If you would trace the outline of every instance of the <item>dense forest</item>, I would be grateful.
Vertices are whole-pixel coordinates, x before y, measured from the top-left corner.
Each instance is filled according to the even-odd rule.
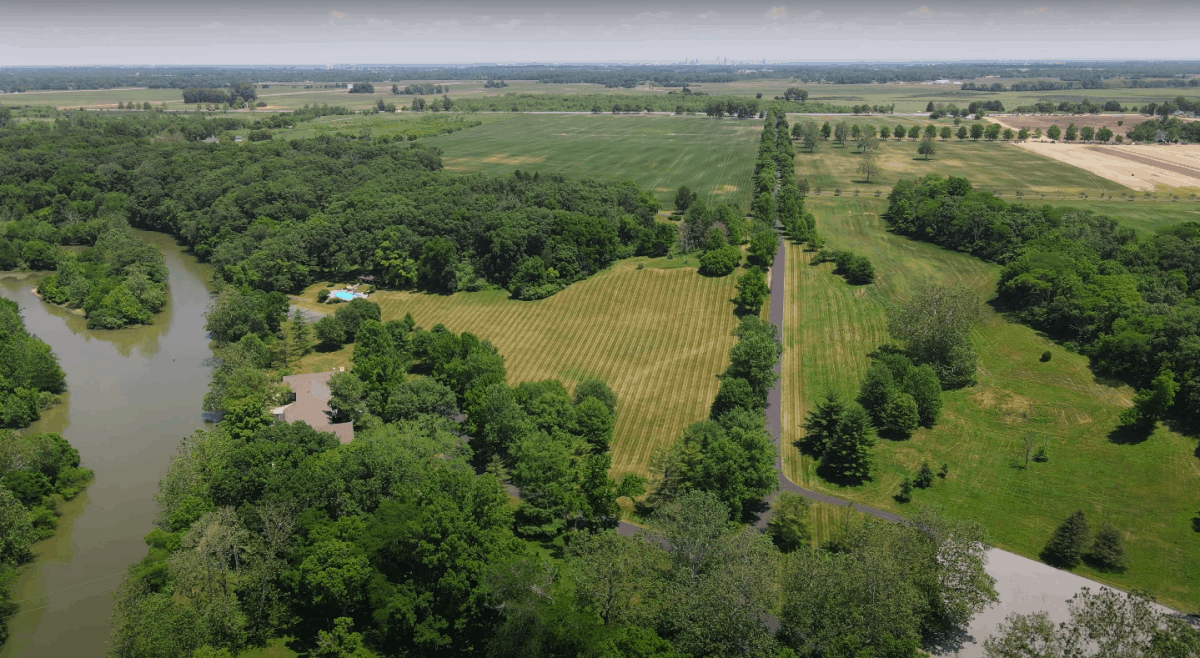
[[[27,332],[15,302],[0,298],[0,425],[7,429],[0,430],[0,617],[0,644],[7,638],[7,617],[16,611],[16,606],[9,602],[9,589],[18,567],[32,557],[32,543],[52,536],[57,525],[57,504],[75,496],[91,478],[90,470],[79,468],[79,454],[58,434],[19,434],[11,430],[27,427],[39,418],[42,409],[57,402],[65,387],[65,376],[48,344]]]
[[[682,87],[688,84],[719,83],[758,79],[795,79],[804,82],[842,84],[917,82],[941,79],[969,80],[986,76],[1027,79],[1041,85],[1039,78],[1058,80],[1085,88],[1123,87],[1196,86],[1186,76],[1200,72],[1200,62],[1154,62],[984,63],[894,63],[753,64],[589,65],[520,65],[445,67],[380,66],[320,68],[305,67],[0,67],[0,92],[61,89],[99,89],[142,86],[156,88],[229,87],[243,81],[344,83],[353,81],[390,82],[405,80],[535,80],[548,84],[592,83],[609,87],[630,88],[649,83],[665,87]]]
[[[1200,408],[1200,222],[1185,221],[1152,235],[1141,235],[1106,216],[1074,209],[1006,203],[987,192],[976,192],[964,178],[929,176],[922,179],[900,181],[890,195],[886,218],[892,231],[1005,265],[998,286],[999,303],[1022,320],[1090,356],[1096,372],[1124,380],[1140,389],[1132,412],[1122,418],[1131,429],[1148,430],[1164,414],[1195,426]]]
[[[309,140],[244,144],[155,141],[153,136],[211,131],[204,118],[160,115],[126,119],[71,112],[51,126],[8,126],[0,130],[1,160],[0,213],[12,238],[10,256],[14,264],[53,269],[54,243],[87,243],[99,237],[102,216],[126,217],[131,225],[177,234],[202,259],[212,263],[220,280],[265,291],[297,292],[319,277],[341,278],[374,273],[384,285],[448,292],[503,286],[524,300],[545,297],[608,266],[613,260],[639,253],[656,253],[654,219],[658,207],[653,196],[628,183],[521,174],[498,178],[442,173],[439,151],[419,146],[400,146],[389,138],[361,139],[324,136]],[[87,308],[87,295],[75,294],[71,301]],[[113,269],[104,275],[113,281],[119,274]]]

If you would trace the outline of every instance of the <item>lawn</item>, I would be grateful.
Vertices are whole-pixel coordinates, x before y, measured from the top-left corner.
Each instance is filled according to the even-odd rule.
[[[866,354],[888,339],[885,308],[923,282],[962,283],[991,298],[999,268],[967,256],[889,234],[879,216],[886,202],[872,198],[825,198],[809,200],[820,230],[833,248],[848,248],[870,257],[880,278],[875,284],[855,288],[831,273],[831,265],[808,266],[811,254],[792,244],[788,249],[783,368],[783,417],[786,469],[791,478],[804,486],[901,513],[918,505],[937,505],[958,516],[976,518],[988,528],[998,547],[1035,558],[1056,525],[1077,508],[1085,510],[1093,524],[1108,521],[1125,533],[1132,566],[1126,574],[1106,575],[1081,566],[1077,573],[1125,588],[1145,588],[1165,603],[1195,612],[1200,601],[1200,545],[1191,526],[1200,492],[1194,440],[1161,428],[1148,440],[1137,445],[1119,445],[1107,439],[1121,409],[1129,403],[1132,390],[1096,380],[1083,356],[1067,352],[1032,330],[992,312],[976,334],[981,360],[977,387],[947,393],[942,420],[933,430],[921,429],[908,441],[879,441],[874,480],[859,487],[834,487],[815,475],[812,461],[789,445],[801,436],[803,415],[827,390],[853,396],[867,364]],[[909,507],[893,500],[901,480],[911,476],[922,462],[949,465],[949,477],[927,490],[917,490]],[[1049,448],[1050,460],[1025,470],[1019,456],[1022,440],[1028,435]],[[836,521],[834,513],[817,516],[818,523]],[[1043,350],[1052,352],[1050,362],[1038,361]]]
[[[730,334],[737,324],[732,302],[737,273],[721,278],[703,277],[680,259],[636,259],[628,259],[547,299],[533,302],[514,301],[503,291],[438,295],[410,292],[378,292],[370,298],[381,305],[384,320],[399,319],[411,312],[418,325],[429,328],[440,322],[454,332],[468,331],[494,343],[505,358],[510,384],[554,378],[573,388],[582,378],[597,377],[607,382],[619,398],[613,447],[613,476],[629,472],[648,475],[650,460],[655,451],[675,440],[687,425],[706,418],[719,384],[717,377],[728,364],[728,352],[736,339]],[[349,366],[352,346],[336,353],[309,355],[299,366],[298,371],[326,370],[336,366]],[[305,291],[301,305],[329,312],[332,307],[315,305],[320,283]]]
[[[815,153],[809,153],[802,148],[797,148],[796,163],[797,175],[808,180],[812,187],[820,187],[822,196],[828,196],[840,189],[842,196],[887,194],[898,180],[931,174],[965,176],[979,189],[989,190],[1005,196],[1013,196],[1017,191],[1034,201],[1040,201],[1040,196],[1067,198],[1078,198],[1081,193],[1091,196],[1132,193],[1130,189],[1094,175],[1082,169],[1035,154],[1002,141],[994,142],[950,139],[936,142],[936,153],[927,161],[917,154],[918,142],[906,139],[899,142],[892,140],[880,143],[878,153],[880,172],[868,181],[857,171],[863,155],[851,142],[844,148],[831,141],[821,143]],[[881,125],[892,127],[895,123],[861,118],[850,123]]]
[[[420,140],[443,150],[446,169],[466,173],[507,174],[515,170],[582,177],[628,179],[653,192],[665,208],[672,208],[675,191],[685,184],[711,203],[729,203],[748,209],[755,155],[762,124],[758,119],[711,119],[695,116],[514,114],[464,132]]]

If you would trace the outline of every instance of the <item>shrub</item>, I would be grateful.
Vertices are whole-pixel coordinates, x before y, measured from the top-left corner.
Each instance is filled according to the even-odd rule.
[[[940,478],[944,479],[948,476],[949,468],[948,464],[943,463],[939,470],[938,475]]]
[[[318,303],[325,303],[330,296],[331,291],[328,289],[323,289],[317,292],[317,299]]]
[[[704,252],[700,257],[700,273],[709,276],[726,276],[734,271],[741,261],[741,251],[735,246],[727,245]]]
[[[934,474],[928,462],[923,462],[914,479],[914,485],[920,488],[929,488],[933,485]]]
[[[1033,455],[1032,459],[1037,462],[1042,463],[1048,462],[1049,458],[1047,447],[1044,445],[1037,448]]]
[[[1048,362],[1051,360],[1052,356],[1051,352],[1047,350],[1042,353],[1040,359],[1041,362]]]
[[[898,502],[906,503],[911,502],[913,485],[912,480],[906,479],[901,482],[899,492],[895,497]]]

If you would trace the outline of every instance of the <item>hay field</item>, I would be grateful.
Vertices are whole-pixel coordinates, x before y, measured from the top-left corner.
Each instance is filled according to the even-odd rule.
[[[710,203],[729,203],[748,210],[758,135],[763,127],[757,119],[712,119],[696,116],[515,114],[463,132],[420,140],[444,151],[443,161],[447,170],[465,173],[507,174],[517,169],[528,172],[557,173],[575,177],[627,179],[654,193],[664,208],[672,208],[675,193],[680,185],[686,185]]]
[[[1043,141],[1029,141],[1017,145],[1021,148],[1075,167],[1138,191],[1167,190],[1164,188],[1181,188],[1186,193],[1200,190],[1200,145],[1102,145],[1082,143],[1055,143]]]
[[[1133,190],[1082,169],[1050,159],[1003,141],[994,142],[951,139],[936,142],[936,152],[929,161],[917,154],[918,141],[906,140],[881,142],[878,153],[882,171],[867,183],[857,170],[862,155],[852,143],[843,148],[830,141],[821,143],[813,155],[799,148],[796,156],[796,170],[799,177],[806,178],[813,187],[821,187],[821,197],[828,196],[840,187],[842,196],[887,194],[898,180],[932,174],[966,176],[976,187],[1004,195],[1013,195],[1017,192],[1027,195],[1077,196],[1083,193],[1090,196],[1129,193]],[[876,121],[858,121],[862,125],[894,125]]]
[[[706,418],[719,385],[717,377],[726,368],[737,320],[732,309],[737,273],[721,278],[703,277],[680,259],[634,259],[621,261],[608,270],[544,300],[529,302],[511,300],[505,291],[437,295],[409,292],[378,292],[370,298],[381,305],[383,320],[400,319],[411,312],[418,325],[427,329],[440,322],[454,332],[469,331],[495,344],[505,358],[510,384],[556,378],[572,389],[581,379],[595,377],[605,380],[619,397],[615,435],[612,447],[614,477],[630,472],[646,475],[653,452],[675,440],[687,425]],[[336,353],[311,355],[301,364],[302,372],[349,365],[352,346]],[[315,304],[319,284],[306,290],[298,304],[328,312],[332,307]]]
[[[1125,575],[1100,574],[1083,565],[1076,573],[1125,588],[1145,588],[1167,604],[1194,611],[1200,603],[1200,545],[1191,526],[1200,492],[1194,441],[1161,427],[1148,441],[1137,445],[1117,445],[1106,438],[1133,393],[1128,387],[1106,385],[1090,372],[1086,358],[1066,351],[1029,329],[993,313],[975,335],[981,359],[978,386],[946,394],[942,421],[932,430],[920,429],[909,441],[880,441],[876,449],[876,480],[851,488],[831,486],[815,475],[812,461],[788,445],[800,436],[804,412],[828,389],[852,396],[867,365],[866,354],[887,339],[885,308],[924,281],[959,282],[991,298],[999,268],[967,256],[886,233],[879,215],[886,206],[883,200],[810,198],[819,228],[833,248],[848,248],[871,257],[880,279],[872,286],[852,287],[830,272],[831,265],[808,266],[811,255],[789,245],[783,371],[785,470],[798,484],[901,513],[908,509],[893,499],[901,480],[911,476],[922,462],[949,465],[951,475],[928,490],[917,490],[912,505],[938,505],[956,516],[976,518],[988,528],[998,547],[1035,558],[1055,526],[1076,509],[1084,509],[1094,525],[1107,520],[1125,533],[1132,566]],[[1027,434],[1049,447],[1050,462],[1019,469],[1020,443]],[[1037,360],[1044,349],[1053,355],[1048,364]]]

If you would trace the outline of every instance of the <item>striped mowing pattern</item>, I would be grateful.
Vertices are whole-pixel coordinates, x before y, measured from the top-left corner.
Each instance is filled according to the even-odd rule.
[[[652,264],[638,270],[635,260],[622,262],[608,270],[546,299],[532,302],[513,301],[502,290],[446,296],[407,292],[378,292],[370,298],[381,305],[383,320],[398,319],[411,312],[418,325],[427,329],[440,322],[453,332],[469,331],[494,344],[505,358],[510,384],[556,378],[572,389],[581,379],[594,377],[604,380],[618,396],[617,420],[612,448],[614,477],[630,472],[648,476],[650,459],[656,450],[673,442],[688,424],[705,419],[719,385],[717,377],[728,365],[728,352],[735,340],[731,333],[738,321],[731,311],[737,276],[714,278],[700,277],[694,268],[660,269]]]

